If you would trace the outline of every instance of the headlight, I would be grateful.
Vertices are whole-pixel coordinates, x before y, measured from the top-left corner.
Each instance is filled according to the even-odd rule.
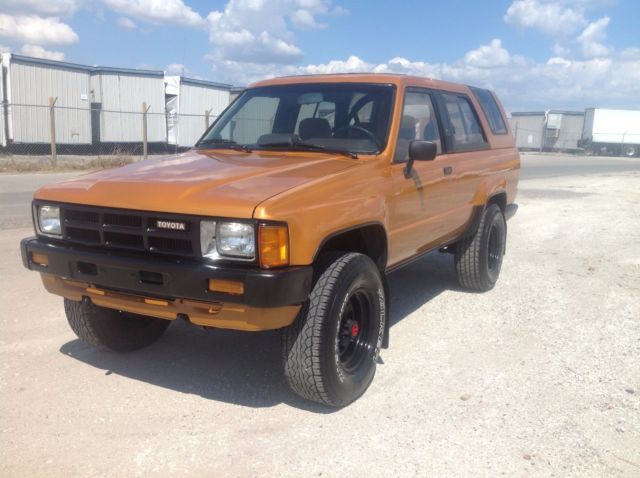
[[[60,237],[62,234],[61,229],[60,212],[60,208],[56,206],[46,205],[36,205],[36,213],[37,229],[41,234],[49,236]]]
[[[254,225],[249,223],[218,221],[201,221],[200,230],[202,256],[212,259],[229,258],[234,258],[242,260],[253,260],[255,257],[255,232]]]

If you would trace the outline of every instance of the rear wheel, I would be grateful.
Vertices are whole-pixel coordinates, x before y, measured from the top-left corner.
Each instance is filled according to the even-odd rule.
[[[64,304],[66,315],[71,328],[80,339],[88,344],[103,350],[109,350],[119,352],[127,352],[136,350],[151,344],[161,337],[171,323],[171,321],[99,307],[88,301],[77,302],[65,299]]]
[[[629,157],[633,157],[637,155],[638,153],[638,146],[632,145],[624,145],[622,151],[624,156]]]
[[[327,405],[339,407],[348,404],[363,394],[370,384],[375,374],[376,364],[384,333],[386,316],[384,288],[379,271],[371,259],[361,254],[348,253],[331,260],[320,276],[295,322],[283,331],[283,357],[285,376],[293,391],[304,398]]]
[[[478,229],[474,235],[460,241],[456,244],[455,257],[455,263],[458,280],[463,287],[478,291],[487,291],[493,288],[499,276],[506,243],[506,223],[504,215],[497,205],[491,204],[484,211]]]

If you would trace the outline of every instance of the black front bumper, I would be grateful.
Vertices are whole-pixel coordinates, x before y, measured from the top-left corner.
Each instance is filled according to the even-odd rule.
[[[24,266],[31,270],[47,273],[67,279],[91,284],[97,287],[134,294],[171,299],[179,298],[213,302],[241,303],[253,307],[276,307],[299,304],[305,301],[311,289],[313,272],[311,266],[290,267],[285,269],[273,270],[216,265],[189,259],[140,256],[122,252],[100,251],[79,247],[47,242],[35,237],[21,240],[21,252]],[[238,280],[244,284],[244,294],[238,295],[208,291],[208,279]],[[44,267],[32,261],[32,252],[47,255],[48,265]]]

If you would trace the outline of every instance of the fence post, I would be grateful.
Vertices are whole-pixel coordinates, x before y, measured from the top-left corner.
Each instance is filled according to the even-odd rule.
[[[146,160],[148,155],[148,146],[147,142],[148,138],[147,129],[147,113],[150,107],[144,101],[142,104],[143,138],[143,159]]]
[[[209,127],[210,123],[210,115],[211,109],[207,110],[205,110],[205,129],[206,131]]]
[[[55,116],[55,104],[57,101],[57,97],[49,97],[49,105],[50,127],[51,155],[51,161],[54,168],[57,166],[57,154],[56,139]]]

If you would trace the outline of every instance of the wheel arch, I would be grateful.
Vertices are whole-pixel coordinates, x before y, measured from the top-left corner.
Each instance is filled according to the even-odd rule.
[[[492,193],[487,199],[485,208],[491,205],[491,204],[495,204],[499,206],[503,213],[504,214],[506,210],[507,206],[507,192],[504,190],[499,190],[499,191]]]
[[[317,249],[312,264],[317,264],[319,260],[324,254],[332,252],[357,252],[368,256],[377,266],[383,283],[385,295],[385,309],[386,313],[385,330],[382,347],[387,349],[389,345],[390,302],[390,293],[388,281],[385,271],[388,257],[388,238],[386,229],[381,222],[368,222],[334,231],[323,239]]]
[[[328,235],[322,240],[317,249],[313,259],[314,265],[322,255],[328,252],[338,251],[345,252],[356,252],[364,254],[371,258],[381,272],[385,270],[388,254],[388,239],[385,227],[381,222],[369,222],[345,228],[335,231]]]

